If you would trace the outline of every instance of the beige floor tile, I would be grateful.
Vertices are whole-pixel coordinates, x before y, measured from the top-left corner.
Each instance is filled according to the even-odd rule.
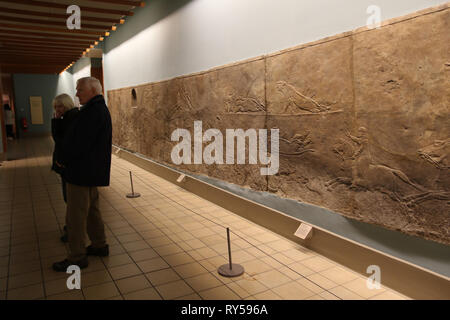
[[[252,248],[247,248],[246,251],[251,254],[256,258],[260,258],[268,256],[267,255],[257,247],[250,247]]]
[[[7,295],[7,299],[10,300],[31,300],[44,298],[44,294],[43,285],[42,283],[38,284],[37,284],[30,286],[18,288],[16,289],[8,290]]]
[[[121,296],[117,296],[115,297],[109,298],[106,300],[123,300],[125,299]]]
[[[160,236],[162,237],[157,237],[149,239],[146,239],[148,243],[154,249],[159,247],[174,244],[174,242],[167,236]]]
[[[143,240],[141,236],[137,233],[129,233],[131,234],[119,235],[117,237],[118,241],[123,244],[124,243],[132,242],[136,241]]]
[[[209,273],[205,273],[200,275],[185,279],[186,282],[197,292],[216,287],[221,286],[224,284],[215,277]]]
[[[195,262],[193,258],[189,255],[186,253],[182,252],[180,253],[179,253],[172,255],[165,256],[164,258],[168,264],[174,267],[175,266],[191,263]]]
[[[348,283],[343,284],[342,286],[352,291],[362,297],[366,299],[370,298],[381,293],[385,291],[386,290],[382,287],[379,289],[369,289],[367,286],[366,279],[362,278],[358,278]]]
[[[178,253],[183,252],[183,251],[180,247],[175,244],[166,244],[168,245],[159,246],[154,248],[154,249],[159,255],[164,256],[172,255]]]
[[[3,277],[5,278],[0,278],[0,291],[6,291],[7,289],[7,277]]]
[[[313,252],[303,248],[294,248],[283,252],[282,254],[291,259],[298,262],[303,260],[311,258],[317,255]]]
[[[359,277],[358,275],[350,271],[348,271],[340,267],[334,267],[332,268],[319,273],[323,276],[327,278],[340,285],[351,281],[354,280]]]
[[[150,243],[153,245],[151,246],[156,246],[161,242],[165,241],[164,244],[171,243],[172,241],[162,232],[158,229],[153,229],[153,230],[142,232],[141,233],[144,239],[149,240],[149,244]]]
[[[153,286],[161,285],[170,282],[176,281],[180,279],[179,275],[178,275],[173,269],[169,268],[167,269],[151,272],[146,274],[146,276]]]
[[[312,270],[316,272],[320,272],[331,268],[335,266],[337,266],[336,265],[321,257],[316,256],[316,257],[311,258],[307,259],[301,261],[301,263]]]
[[[109,257],[126,253],[124,248],[119,244],[115,245],[110,245],[109,248]]]
[[[195,250],[202,258],[203,259],[208,259],[219,255],[219,253],[207,247],[202,247],[204,248],[197,249]]]
[[[110,268],[127,264],[133,263],[133,261],[128,254],[124,253],[122,254],[120,254],[107,257],[103,257],[102,259],[105,265]],[[138,252],[140,251],[135,251]]]
[[[208,273],[208,270],[207,270],[200,264],[197,262],[193,262],[195,263],[191,263],[174,267],[174,270],[183,278],[187,278],[206,273]]]
[[[297,273],[304,277],[306,277],[315,273],[314,271],[304,265],[300,262],[295,262],[295,263],[288,265],[288,267]]]
[[[132,234],[136,232],[136,230],[131,227],[128,226],[128,224],[127,222],[126,224],[127,226],[122,227],[118,228],[111,228],[111,229],[115,236],[123,235],[128,234]]]
[[[255,275],[254,278],[256,279],[265,286],[269,288],[274,288],[286,283],[292,282],[292,280],[277,270],[271,270],[266,272]]]
[[[51,295],[47,296],[47,300],[84,300],[84,297],[82,292],[80,291],[82,290],[70,290],[70,291],[53,295]]]
[[[161,300],[161,298],[157,291],[153,288],[147,288],[142,290],[141,290],[124,295],[124,299],[127,300]]]
[[[327,291],[324,291],[318,294],[323,300],[342,300],[342,299],[331,293]]]
[[[60,279],[48,281],[47,280],[44,284],[45,288],[45,292],[47,296],[55,295],[57,294],[69,292],[74,290],[72,290],[68,289],[67,284],[67,279],[69,275],[65,277]]]
[[[41,273],[41,271],[34,271],[36,272],[27,273],[9,277],[8,288],[9,289],[13,289],[17,288],[24,287],[40,283],[43,281]]]
[[[318,295],[314,295],[314,296],[309,297],[304,300],[325,300],[324,298]]]
[[[364,300],[364,298],[349,290],[342,286],[339,286],[328,290],[330,291],[329,292],[337,296],[341,299],[346,300]]]
[[[186,252],[195,260],[198,261],[206,259],[201,255],[201,254],[196,251],[198,250],[190,250]]]
[[[311,291],[317,294],[318,294],[324,291],[324,289],[313,282],[307,278],[303,278],[303,277],[295,281],[304,287],[305,287]]]
[[[145,273],[146,273],[163,269],[169,268],[169,265],[161,258],[152,258],[154,259],[144,260],[146,261],[137,262],[137,264],[141,270]]]
[[[254,297],[258,300],[282,300],[282,298],[274,292],[270,290],[263,292],[255,295]]]
[[[242,279],[235,281],[235,284],[239,285],[241,288],[245,290],[248,294],[253,296],[260,293],[264,292],[268,290],[269,289],[260,282],[252,277],[247,276]]]
[[[240,300],[241,298],[229,288],[225,285],[218,287],[199,292],[198,294],[205,300]]]
[[[83,289],[90,286],[112,281],[112,279],[107,270],[99,270],[101,271],[96,271],[87,273],[83,273],[83,271],[81,271],[81,285]]]
[[[251,275],[255,275],[268,271],[272,269],[272,267],[268,265],[259,259],[255,259],[257,260],[254,260],[246,262],[243,266],[245,270],[245,272]]]
[[[109,268],[109,273],[110,271],[111,277],[115,280],[117,280],[133,276],[138,275],[142,273],[141,271],[136,264],[128,264],[126,265],[125,265]]]
[[[130,257],[136,262],[138,262],[147,260],[158,257],[160,256],[157,253],[157,252],[150,248],[146,249],[132,252],[129,253]]]
[[[186,296],[180,297],[173,300],[202,300],[202,299],[198,294],[194,293],[192,294],[190,294]]]
[[[144,275],[138,275],[140,276],[136,276],[116,281],[116,284],[122,294],[126,294],[135,291],[141,290],[152,286]]]
[[[89,287],[84,289],[83,290],[85,297],[88,300],[102,300],[120,295],[120,294],[115,285],[114,282],[108,282],[110,283],[106,283]]]
[[[290,268],[285,266],[281,266],[283,267],[277,268],[280,272],[288,277],[292,280],[297,280],[302,278],[302,275],[296,272]]]
[[[327,290],[335,287],[339,285],[330,280],[324,277],[317,273],[312,275],[307,276],[307,278],[317,285]]]
[[[194,292],[191,287],[189,287],[187,283],[185,281],[181,280],[177,280],[177,281],[172,282],[161,285],[155,287],[156,289],[165,300],[169,300],[188,295],[194,293]]]
[[[195,239],[191,239],[187,241],[187,242],[192,249],[198,249],[206,247],[206,244],[201,241],[202,240]]]
[[[368,300],[409,300],[408,298],[396,293],[390,291],[386,291],[378,295],[372,297]]]
[[[316,294],[315,293],[300,284],[296,282],[290,282],[277,287],[272,289],[275,293],[284,299],[289,300],[302,300],[312,296]]]
[[[255,257],[249,253],[248,253],[246,249],[242,249],[244,250],[240,250],[234,251],[232,253],[232,262],[235,263],[240,264],[244,264],[248,261],[251,261],[255,259]],[[225,258],[228,258],[228,254],[227,255],[226,253]]]
[[[149,248],[151,247],[143,240],[138,240],[140,241],[135,241],[122,244],[122,245],[127,252],[130,252],[137,251]]]
[[[214,264],[205,259],[206,260],[202,260],[198,261],[202,266],[210,272],[216,272],[218,269],[218,267]],[[224,258],[222,265],[226,263],[226,261]]]

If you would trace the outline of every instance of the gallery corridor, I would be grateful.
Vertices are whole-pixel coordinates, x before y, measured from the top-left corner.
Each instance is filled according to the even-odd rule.
[[[107,240],[110,246],[110,256],[105,258],[90,257],[88,267],[81,272],[81,290],[69,290],[66,285],[68,274],[54,272],[51,268],[52,263],[66,258],[67,248],[59,239],[64,225],[65,209],[59,178],[50,168],[53,143],[50,137],[16,140],[9,145],[8,158],[0,168],[0,299],[177,299],[277,299],[292,300],[315,299],[409,299],[389,288],[367,289],[366,278],[315,253],[180,188],[113,155],[110,187],[100,188],[102,213],[107,231]],[[216,269],[227,262],[226,226],[231,228],[233,262],[241,264],[246,272],[238,278],[223,278]],[[129,199],[124,196],[130,192],[129,171],[133,171],[135,191],[141,194],[139,198]]]

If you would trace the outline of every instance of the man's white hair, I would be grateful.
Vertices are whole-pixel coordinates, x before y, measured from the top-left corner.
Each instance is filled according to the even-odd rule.
[[[88,87],[93,89],[96,95],[101,95],[103,91],[102,88],[102,86],[100,82],[97,78],[93,77],[84,77],[77,80],[77,85],[80,84],[86,84]]]

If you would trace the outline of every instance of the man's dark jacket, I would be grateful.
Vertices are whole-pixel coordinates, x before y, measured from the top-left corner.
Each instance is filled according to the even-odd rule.
[[[64,137],[67,130],[70,126],[79,111],[78,108],[72,108],[64,113],[64,115],[60,118],[53,118],[51,122],[52,136],[55,142],[54,152],[53,153],[52,170],[62,175],[63,168],[55,164],[57,162],[62,165],[63,161],[63,147]]]
[[[69,183],[81,186],[108,186],[110,182],[111,152],[112,144],[112,126],[110,114],[102,95],[98,95],[93,98],[81,108],[73,122],[67,131],[64,140],[63,150],[64,178]]]

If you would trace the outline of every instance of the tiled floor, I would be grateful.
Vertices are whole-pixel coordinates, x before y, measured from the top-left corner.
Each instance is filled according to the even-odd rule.
[[[89,258],[89,267],[81,271],[81,290],[69,290],[66,284],[69,274],[51,271],[52,263],[65,258],[67,248],[59,240],[65,217],[65,207],[58,178],[50,169],[52,143],[50,138],[23,139],[11,145],[14,160],[5,161],[0,168],[0,299],[265,299],[409,299],[387,288],[369,290],[365,278],[307,249],[225,210],[123,160],[113,156],[110,187],[100,189],[102,211],[110,247],[110,256],[105,258]],[[242,276],[230,279],[218,275],[217,268],[227,262],[226,226],[231,228],[233,262],[243,265],[246,271]],[[130,192],[129,170],[133,171],[135,191],[141,194],[141,198],[129,199],[124,196]]]

